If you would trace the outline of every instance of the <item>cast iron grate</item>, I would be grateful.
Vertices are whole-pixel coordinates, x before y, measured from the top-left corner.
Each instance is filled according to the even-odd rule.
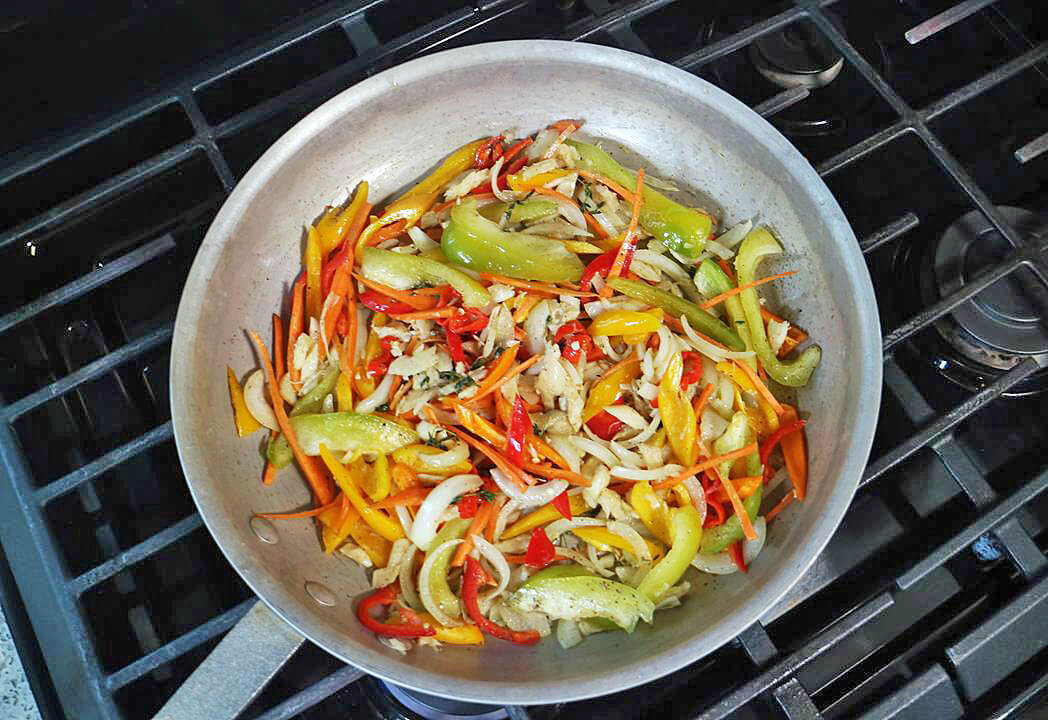
[[[707,12],[734,17],[731,28],[703,38],[679,34],[680,19],[694,12],[687,0],[422,2],[369,0],[294,12],[262,44],[242,45],[220,61],[180,72],[164,89],[59,140],[41,143],[0,159],[0,185],[9,201],[0,215],[0,248],[11,287],[0,310],[0,333],[7,342],[0,363],[0,502],[6,510],[0,537],[15,583],[0,583],[15,624],[24,611],[36,638],[20,635],[27,658],[43,658],[50,681],[33,678],[45,708],[76,718],[147,718],[254,601],[202,529],[174,458],[166,373],[176,301],[196,247],[223,198],[266,146],[311,109],[361,78],[421,53],[496,38],[555,37],[613,45],[660,57],[739,93],[767,118],[804,106],[808,90],[735,87],[718,67],[770,33],[806,18],[836,49],[872,99],[866,123],[835,140],[794,139],[835,191],[847,185],[847,173],[910,144],[953,207],[979,210],[1012,247],[1006,257],[955,292],[898,319],[885,317],[885,396],[876,445],[859,494],[838,534],[864,547],[847,557],[834,543],[785,600],[733,643],[671,677],[613,696],[565,706],[507,709],[511,717],[748,717],[761,712],[790,718],[1011,716],[1048,687],[1048,662],[1043,635],[1027,630],[1048,625],[1045,525],[1032,520],[1034,507],[1044,511],[1048,469],[1020,446],[994,467],[972,459],[968,437],[987,424],[1043,422],[1043,415],[1010,417],[995,401],[1043,368],[1028,358],[973,393],[938,392],[909,347],[937,321],[986,288],[1023,268],[1048,284],[1048,252],[1043,238],[1020,236],[997,208],[1002,194],[956,132],[968,109],[1013,82],[1043,86],[1048,37],[1020,2],[902,3],[923,21],[942,10],[943,33],[997,33],[979,58],[957,58],[960,81],[903,72],[852,43],[831,14],[860,12],[858,1],[798,0],[792,4],[710,2]],[[361,674],[308,647],[294,661],[300,672],[279,676],[246,714],[267,720],[330,717],[354,704]],[[918,242],[912,230],[933,223],[934,204],[901,194],[878,204],[841,190],[838,195],[861,237],[883,303],[894,290],[879,283],[878,262],[896,246]],[[1048,193],[1048,174],[1037,156],[1048,147],[1047,128],[1027,112],[994,156],[1025,188],[1023,198]],[[916,472],[947,481],[942,497],[932,500],[911,481]],[[925,63],[950,63],[949,48],[930,36]]]

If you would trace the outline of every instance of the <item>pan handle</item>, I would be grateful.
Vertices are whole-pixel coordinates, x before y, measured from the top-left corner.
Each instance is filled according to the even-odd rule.
[[[263,602],[257,602],[227,634],[153,718],[153,720],[234,720],[253,700],[304,641],[304,637],[275,614]]]

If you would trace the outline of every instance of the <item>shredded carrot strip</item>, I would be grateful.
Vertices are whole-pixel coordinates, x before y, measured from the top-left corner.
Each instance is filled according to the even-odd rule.
[[[494,507],[490,516],[488,524],[485,530],[486,539],[491,543],[495,543],[494,533],[497,522],[497,518],[501,510],[504,506],[505,502],[508,502],[508,497],[501,500],[496,499],[496,506]]]
[[[305,315],[305,274],[302,274],[293,286],[291,307],[287,337],[287,369],[290,374],[292,383],[297,383],[299,378],[299,371],[294,365],[293,360],[295,344],[304,327]]]
[[[483,391],[467,401],[470,405],[478,400],[487,395],[498,390],[507,382],[529,368],[541,359],[544,355],[535,355],[514,367],[492,383],[491,385],[483,389]],[[489,378],[485,378],[485,383],[488,379]]]
[[[415,506],[420,505],[432,489],[427,487],[417,486],[408,488],[394,495],[388,497],[371,505],[371,509],[390,509],[400,506]]]
[[[706,405],[714,390],[714,387],[712,383],[707,383],[707,384],[696,399],[694,406],[695,417],[701,419],[702,413]]]
[[[273,327],[273,350],[275,370],[278,379],[282,378],[286,371],[285,367],[286,353],[284,349],[283,328],[283,324],[282,319],[279,314],[274,313],[272,317]]]
[[[631,355],[617,362],[606,370],[598,380],[594,382],[594,386],[605,381],[608,378],[614,373],[629,365],[636,363],[640,363],[640,359],[632,354]]]
[[[781,404],[775,397],[767,386],[756,373],[747,363],[735,361],[735,364],[741,368],[759,393],[771,406],[781,418],[785,410]]]
[[[530,312],[542,299],[540,296],[533,294],[527,294],[522,301],[513,316],[513,320],[514,324],[519,324],[525,319]]]
[[[495,282],[532,291],[550,293],[556,295],[568,295],[582,297],[591,297],[595,293],[582,291],[572,288],[566,288],[546,283],[527,281],[496,274],[488,273],[480,273],[480,279],[491,282]]]
[[[635,191],[630,222],[623,240],[608,275],[609,280],[620,276],[636,248],[637,241],[636,232],[639,221],[639,215],[643,200],[643,186],[644,170],[640,169],[637,174]],[[610,297],[614,291],[609,284],[601,288],[600,296],[605,297]]]
[[[569,203],[574,207],[579,208],[578,203],[573,199],[555,190],[541,186],[528,186],[528,189],[535,193],[560,199]]]
[[[466,557],[473,548],[473,536],[483,532],[487,525],[490,517],[491,512],[494,506],[490,501],[482,505],[477,511],[468,527],[462,543],[457,548],[451,563],[451,567],[461,567],[464,562]]]
[[[263,474],[262,481],[263,485],[271,485],[275,480],[277,469],[271,462],[267,462]],[[271,433],[271,439],[275,434],[276,433]]]
[[[529,433],[528,437],[528,441],[537,452],[540,455],[551,461],[565,471],[570,471],[570,466],[564,458],[550,445],[533,433]],[[582,484],[590,485],[588,481]]]
[[[621,185],[607,177],[599,174],[584,170],[577,170],[578,174],[589,179],[596,181],[606,186],[616,193],[620,195],[623,199],[632,204],[635,202],[634,194]]]
[[[584,217],[587,225],[600,239],[607,239],[610,237],[608,232],[604,228],[595,218],[594,216],[589,213],[584,213]]]
[[[334,339],[335,328],[344,302],[344,295],[335,295],[335,299],[328,308],[323,320],[324,332],[324,336],[330,344]]]
[[[679,483],[689,476],[697,474],[708,469],[713,468],[722,463],[752,454],[759,451],[757,443],[753,443],[741,449],[727,453],[723,455],[711,458],[685,469],[676,476],[652,485],[654,489],[659,489],[671,487]]]
[[[793,502],[796,497],[795,492],[791,491],[784,496],[764,517],[766,522],[770,522],[780,513]]]
[[[508,371],[512,365],[519,351],[521,345],[520,343],[507,347],[502,353],[491,365],[487,375],[481,382],[478,387],[478,392],[474,397],[466,402],[470,404],[483,396],[487,394],[492,385]]]
[[[719,477],[724,490],[730,500],[736,514],[738,515],[744,535],[748,540],[754,540],[757,536],[751,520],[743,505],[742,500],[733,482],[728,478],[720,476],[718,472],[714,470],[714,475]]]
[[[389,313],[390,317],[397,320],[412,320],[423,319],[446,318],[454,316],[459,312],[459,308],[453,307],[444,307],[442,308],[435,308],[404,313]]]
[[[574,485],[589,487],[592,483],[579,473],[574,472],[570,470],[554,468],[544,464],[529,463],[525,461],[524,469],[533,474],[550,479],[563,479]]]
[[[334,496],[333,482],[317,464],[316,459],[306,454],[299,443],[286,413],[278,387],[273,366],[264,343],[257,332],[251,331],[251,336],[258,347],[269,386],[272,404],[278,423],[320,503],[327,504]]]
[[[526,490],[529,487],[520,470],[499,453],[490,447],[456,428],[453,427],[448,429],[465,442],[482,453],[498,467],[503,472],[507,474],[522,491]]]
[[[430,296],[421,297],[409,292],[399,290],[368,279],[360,274],[354,273],[354,277],[367,287],[391,298],[409,305],[419,310],[425,310],[433,307],[435,302]]]
[[[789,271],[781,273],[775,274],[729,290],[714,297],[700,304],[699,308],[708,309],[731,297],[736,295],[747,289],[756,287],[769,282],[796,274],[799,271]]]
[[[346,380],[352,388],[352,377],[355,364],[355,358],[357,342],[358,326],[358,314],[355,300],[351,299],[347,302],[348,328],[347,335],[344,341],[345,355],[345,363],[341,370],[342,374],[346,376]],[[340,363],[342,359],[340,355]]]
[[[402,233],[406,230],[407,220],[400,220],[385,226],[376,231],[367,241],[367,246],[375,246]]]
[[[340,494],[336,498],[325,504],[312,509],[298,512],[284,513],[255,513],[254,516],[269,519],[293,519],[314,517],[323,513],[333,508],[342,502],[344,496]]]

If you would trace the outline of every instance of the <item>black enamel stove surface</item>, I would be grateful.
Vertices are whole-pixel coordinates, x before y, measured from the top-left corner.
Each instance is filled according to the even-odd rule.
[[[492,708],[442,702],[395,693],[307,644],[244,714],[245,718],[445,717],[580,718],[1043,718],[1048,676],[1048,412],[1045,377],[1048,181],[1048,23],[1035,3],[1000,0],[800,0],[790,2],[657,0],[375,0],[352,2],[106,2],[65,7],[46,1],[0,11],[0,74],[8,101],[0,105],[0,268],[6,289],[0,300],[0,596],[42,712],[46,718],[149,718],[254,600],[207,536],[188,496],[173,447],[167,381],[172,321],[187,269],[212,217],[237,180],[272,141],[318,104],[370,74],[420,54],[489,40],[543,37],[607,44],[658,57],[715,83],[767,116],[818,169],[852,222],[874,279],[884,336],[885,388],[875,446],[859,492],[835,538],[801,583],[759,623],[702,661],[660,681],[606,698],[560,706]]]

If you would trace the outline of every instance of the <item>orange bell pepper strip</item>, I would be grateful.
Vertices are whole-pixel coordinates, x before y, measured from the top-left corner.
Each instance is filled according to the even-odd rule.
[[[320,241],[315,228],[311,225],[308,230],[303,264],[305,265],[306,285],[305,295],[306,303],[306,317],[316,318],[319,322],[323,302],[322,289],[322,269],[323,259],[320,246]]]
[[[301,275],[296,281],[292,289],[291,306],[288,329],[286,340],[287,345],[286,349],[287,353],[286,366],[293,383],[299,382],[299,371],[295,366],[293,362],[295,342],[304,330],[305,322],[305,291],[306,279],[305,275]]]
[[[805,437],[803,428],[796,432],[784,435],[780,441],[788,473],[798,500],[803,501],[806,493],[808,463]],[[784,425],[797,422],[797,413],[794,407],[784,404],[782,418]]]

